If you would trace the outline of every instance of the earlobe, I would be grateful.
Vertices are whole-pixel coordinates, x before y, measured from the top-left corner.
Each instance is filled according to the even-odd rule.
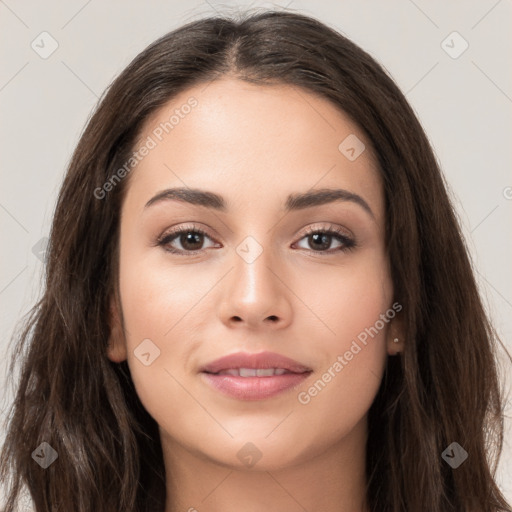
[[[399,354],[403,349],[403,345],[400,339],[396,337],[395,337],[392,342],[393,346],[389,346],[389,342],[388,345],[388,354],[393,356]]]
[[[110,360],[117,363],[123,362],[127,357],[126,342],[119,313],[119,308],[115,299],[111,299],[110,316],[109,320],[110,326],[110,335],[108,340],[107,355]]]
[[[402,312],[398,312],[393,320],[392,320],[388,329],[386,342],[387,344],[387,350],[388,354],[393,356],[403,352],[406,341],[405,338],[405,326],[403,320]]]
[[[109,359],[113,362],[118,363],[122,362],[126,360],[126,349],[124,343],[119,340],[113,340],[110,337],[108,344],[107,351],[107,355]]]

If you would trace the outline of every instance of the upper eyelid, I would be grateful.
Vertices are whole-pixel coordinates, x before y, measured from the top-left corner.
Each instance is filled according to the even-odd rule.
[[[156,240],[163,240],[168,237],[186,232],[200,232],[205,234],[213,239],[214,237],[210,235],[209,230],[198,225],[190,224],[191,225],[178,226],[169,230],[165,230]]]
[[[355,238],[351,231],[347,228],[331,223],[318,227],[312,226],[308,226],[303,232],[302,237],[306,236],[311,233],[324,231],[327,232],[333,232],[339,235],[341,235],[340,231],[345,232],[345,236],[349,238]]]

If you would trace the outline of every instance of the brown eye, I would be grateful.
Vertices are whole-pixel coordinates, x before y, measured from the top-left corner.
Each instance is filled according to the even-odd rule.
[[[186,250],[195,250],[200,249],[204,241],[204,235],[200,233],[194,232],[187,232],[179,235],[177,237],[180,242],[182,246]]]
[[[336,228],[332,228],[328,229],[323,229],[311,230],[300,240],[306,240],[307,247],[300,247],[313,252],[330,254],[334,252],[349,250],[357,246],[354,240]],[[339,244],[332,249],[331,245],[335,241]]]
[[[182,227],[184,228],[179,228],[163,236],[158,240],[157,245],[162,246],[166,251],[177,254],[186,255],[194,254],[203,250],[204,250],[205,239],[211,239],[206,232],[198,228]]]
[[[310,247],[316,250],[328,249],[332,242],[333,236],[327,234],[317,233],[308,236],[308,242]]]

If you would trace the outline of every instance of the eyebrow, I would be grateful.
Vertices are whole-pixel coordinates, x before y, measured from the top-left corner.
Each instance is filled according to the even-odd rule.
[[[374,218],[376,218],[368,203],[359,195],[343,189],[317,189],[302,193],[290,194],[285,203],[285,212],[302,210],[313,207],[340,201],[345,202],[351,202],[358,205]],[[223,212],[227,211],[227,203],[223,197],[215,193],[199,189],[178,187],[164,190],[158,193],[146,203],[145,209],[157,203],[168,200],[174,200],[208,208]]]

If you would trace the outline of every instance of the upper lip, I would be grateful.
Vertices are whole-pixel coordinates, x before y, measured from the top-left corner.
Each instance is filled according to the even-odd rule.
[[[268,352],[250,353],[240,352],[228,355],[211,362],[200,368],[200,372],[217,373],[224,370],[244,368],[257,369],[281,368],[294,373],[304,373],[312,370],[306,366],[285,356],[276,353]]]

